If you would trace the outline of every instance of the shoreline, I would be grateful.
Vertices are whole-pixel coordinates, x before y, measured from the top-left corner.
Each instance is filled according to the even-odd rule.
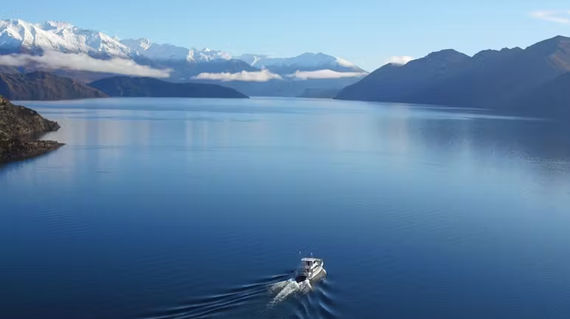
[[[40,156],[56,150],[65,145],[66,144],[55,141],[47,140],[26,141],[12,140],[7,143],[8,145],[0,142],[0,165],[11,162],[20,161]]]
[[[65,144],[56,141],[46,140],[40,140],[41,136],[49,132],[57,131],[60,127],[58,123],[44,118],[35,111],[25,107],[15,105],[3,97],[0,97],[0,165],[5,163],[23,160],[39,156],[58,149]]]

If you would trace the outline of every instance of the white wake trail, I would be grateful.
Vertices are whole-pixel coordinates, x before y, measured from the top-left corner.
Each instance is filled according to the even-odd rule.
[[[306,293],[310,291],[312,287],[308,280],[303,281],[299,283],[294,280],[290,279],[289,280],[278,282],[270,286],[269,289],[270,292],[277,295],[270,301],[269,306],[273,306],[285,300],[286,298],[295,293]]]

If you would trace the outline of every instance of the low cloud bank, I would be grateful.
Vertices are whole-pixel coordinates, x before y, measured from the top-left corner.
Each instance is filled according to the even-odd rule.
[[[295,78],[303,80],[316,79],[334,79],[350,77],[357,77],[364,76],[368,73],[362,72],[341,72],[335,71],[328,69],[321,69],[323,70],[307,71],[298,71],[288,76]]]
[[[25,66],[31,64],[37,64],[41,67],[48,69],[64,69],[95,72],[110,73],[135,76],[144,76],[160,78],[165,78],[170,76],[171,69],[156,69],[146,66],[140,65],[131,60],[120,58],[114,58],[106,60],[96,59],[85,54],[65,53],[54,51],[46,51],[43,55],[39,56],[24,54],[13,54],[0,56],[0,65],[15,66]]]
[[[219,73],[201,73],[193,78],[195,79],[202,80],[233,81],[256,82],[266,82],[272,80],[282,80],[283,78],[281,75],[270,72],[269,70],[263,69],[264,70],[250,72],[248,71],[243,71],[235,73],[229,73],[225,72]],[[367,75],[367,72],[339,72],[328,69],[322,69],[324,70],[308,71],[297,71],[294,73],[286,75],[285,77],[291,79],[307,80],[314,79],[336,79],[348,77],[358,77]]]
[[[388,63],[399,65],[404,65],[414,59],[413,57],[409,56],[392,56],[385,62]]]
[[[235,73],[221,72],[223,73],[201,73],[194,77],[194,79],[205,80],[231,81],[257,82],[266,82],[275,79],[282,79],[282,77],[267,70],[263,70],[259,71],[243,71]]]

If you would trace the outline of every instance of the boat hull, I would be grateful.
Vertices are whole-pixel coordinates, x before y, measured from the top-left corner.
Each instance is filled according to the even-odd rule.
[[[327,274],[324,268],[322,266],[321,268],[309,277],[307,279],[312,282],[314,282],[319,281],[325,277],[326,277]]]

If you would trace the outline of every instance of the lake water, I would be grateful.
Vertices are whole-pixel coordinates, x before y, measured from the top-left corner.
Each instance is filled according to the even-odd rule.
[[[169,99],[110,99],[61,102],[21,102],[62,125],[60,130],[45,137],[67,143],[64,147],[43,157],[0,166],[0,318],[483,318],[566,318],[570,317],[570,132],[557,122],[494,115],[481,110],[431,108],[408,105],[321,100],[256,98],[247,100]],[[308,293],[296,292],[275,303],[268,287],[290,277],[300,258],[313,254],[324,259],[328,276]]]

